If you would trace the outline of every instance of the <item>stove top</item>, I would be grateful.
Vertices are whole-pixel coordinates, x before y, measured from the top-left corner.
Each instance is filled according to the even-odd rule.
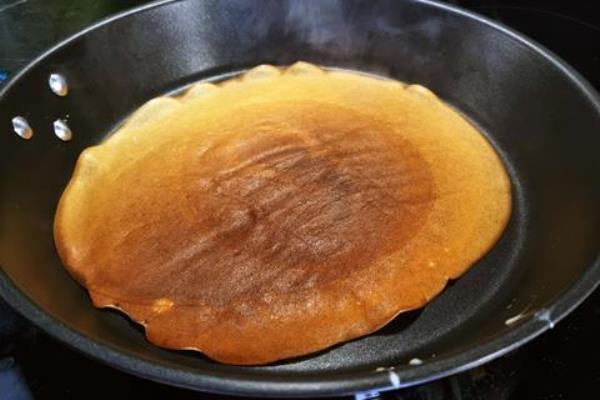
[[[600,346],[597,341],[600,335],[600,290],[596,292],[574,312],[551,331],[509,355],[470,371],[417,387],[382,394],[382,398],[405,400],[531,400],[580,399],[595,397],[591,394],[600,391]],[[151,382],[123,373],[87,358],[54,340],[31,325],[0,301],[0,400],[109,398],[138,396],[147,399],[235,399],[227,396],[204,395]],[[593,1],[471,0],[449,2],[498,20],[533,38],[563,58],[600,90],[600,18]],[[105,16],[144,3],[138,0],[0,0],[0,85],[35,56],[54,43]]]

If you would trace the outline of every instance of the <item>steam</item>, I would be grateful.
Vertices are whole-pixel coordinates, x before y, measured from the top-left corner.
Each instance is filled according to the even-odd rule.
[[[292,33],[297,40],[318,49],[326,49],[340,54],[361,52],[365,50],[366,42],[365,37],[354,34],[354,28],[351,21],[355,20],[354,16],[348,14],[348,5],[344,6],[342,0],[331,0],[329,1],[292,1],[287,4],[285,26],[286,33]]]
[[[348,1],[344,0],[298,1],[283,2],[285,19],[284,32],[296,42],[308,47],[318,54],[349,68],[354,68],[385,76],[394,76],[394,65],[390,63],[390,53],[397,54],[402,62],[409,60],[417,65],[427,63],[421,52],[415,52],[412,44],[407,45],[407,36],[411,38],[411,43],[428,47],[437,47],[441,41],[442,25],[440,19],[421,12],[416,13],[414,5],[401,1]]]
[[[442,39],[444,20],[408,1],[386,0],[377,1],[315,0],[263,1],[229,0],[226,18],[236,36],[236,40],[254,57],[264,58],[266,62],[289,63],[300,60],[326,65],[357,69],[386,76],[395,76],[394,62],[405,62],[409,60],[417,69],[431,62],[430,54],[437,52]]]

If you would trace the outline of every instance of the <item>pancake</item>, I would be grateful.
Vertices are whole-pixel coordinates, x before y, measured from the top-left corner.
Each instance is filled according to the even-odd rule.
[[[83,151],[57,209],[54,228],[56,247],[67,270],[88,290],[95,306],[117,308],[144,326],[148,341],[169,349],[194,349],[219,362],[234,364],[263,364],[316,351],[376,331],[400,313],[422,307],[440,293],[450,279],[459,277],[494,245],[505,228],[511,209],[510,181],[501,160],[485,137],[459,114],[424,87],[342,71],[323,70],[311,64],[299,63],[285,69],[264,65],[219,84],[198,83],[179,96],[151,99],[102,143]]]

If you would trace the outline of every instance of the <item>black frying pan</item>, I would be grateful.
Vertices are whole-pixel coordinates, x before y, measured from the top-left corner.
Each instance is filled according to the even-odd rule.
[[[587,296],[600,281],[600,102],[598,94],[574,71],[544,49],[504,27],[458,9],[426,1],[196,1],[164,1],[108,19],[63,42],[29,65],[9,83],[0,96],[0,290],[4,299],[47,332],[83,352],[134,374],[175,385],[208,391],[244,394],[283,396],[348,394],[413,385],[470,368],[506,353],[552,327]],[[68,276],[56,255],[51,231],[55,206],[81,150],[100,141],[119,121],[149,98],[172,91],[199,79],[211,79],[262,63],[289,64],[297,60],[369,72],[426,85],[467,115],[486,132],[508,164],[514,185],[514,212],[508,228],[498,245],[466,275],[454,283],[422,311],[402,315],[379,332],[314,355],[262,367],[223,366],[194,353],[163,350],[146,342],[141,331],[120,314],[94,309],[85,291]],[[50,73],[63,74],[70,90],[63,98],[53,93],[47,84]],[[65,118],[75,137],[68,143],[54,136],[53,120]],[[27,141],[12,132],[14,116],[24,116],[34,133]]]

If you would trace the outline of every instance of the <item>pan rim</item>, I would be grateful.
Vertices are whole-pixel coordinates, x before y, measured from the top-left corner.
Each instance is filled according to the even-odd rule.
[[[438,358],[417,366],[396,365],[394,371],[333,372],[325,376],[290,376],[282,378],[252,375],[248,373],[221,373],[213,371],[169,366],[151,361],[104,343],[89,338],[48,314],[15,285],[0,267],[0,296],[12,307],[53,337],[85,354],[126,372],[159,382],[191,389],[236,395],[256,395],[286,397],[313,396],[328,396],[397,389],[424,383],[458,373],[481,365],[512,351],[551,328],[585,300],[600,285],[600,255],[597,255],[585,272],[548,307],[542,310],[545,318],[530,318],[495,338],[472,347],[464,351]],[[458,7],[429,0],[405,0],[419,3],[476,21],[504,34],[535,52],[561,71],[588,99],[600,116],[600,95],[581,75],[555,54],[533,40],[500,23]],[[40,55],[14,75],[0,92],[0,101],[23,76],[56,50],[111,22],[136,13],[152,9],[182,0],[160,0],[107,17],[63,40]]]

